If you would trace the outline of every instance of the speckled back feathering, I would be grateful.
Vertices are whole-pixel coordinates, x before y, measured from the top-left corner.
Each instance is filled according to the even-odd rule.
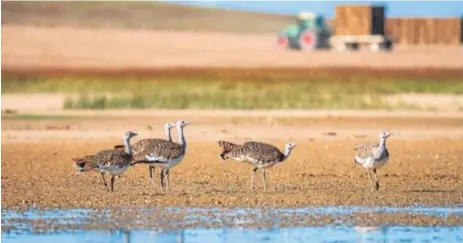
[[[158,147],[156,146],[161,146],[163,145],[158,145],[167,141],[168,142],[172,142],[171,134],[170,133],[170,129],[174,126],[170,123],[166,123],[164,127],[166,136],[168,138],[167,140],[163,139],[155,138],[151,138],[143,139],[135,143],[132,147],[132,151],[134,155],[141,154],[145,153],[151,149]]]
[[[255,142],[253,141],[247,142],[242,145],[237,145],[229,142],[223,141],[219,141],[219,146],[224,149],[220,156],[223,159],[231,158],[232,159],[242,161],[247,161],[249,160],[258,165],[264,165],[270,163],[280,162],[280,161],[284,160],[284,154],[276,147],[272,145],[260,142]]]
[[[371,144],[369,145],[360,145],[355,148],[356,153],[355,151],[356,161],[358,163],[362,164],[362,160],[370,158],[376,161],[382,161],[388,158],[389,157],[389,153],[386,147],[385,146],[381,146],[378,144]]]
[[[134,145],[134,156],[130,165],[134,165],[139,163],[152,164],[163,164],[168,167],[174,166],[180,162],[185,154],[186,144],[183,133],[183,127],[189,124],[187,121],[180,120],[176,122],[176,126],[179,132],[179,137],[180,143],[177,143],[170,141],[162,139],[145,139],[138,142]]]
[[[92,159],[96,156],[94,155],[84,155],[86,156],[71,158],[73,159],[75,168],[81,172],[86,172],[95,170],[99,170],[98,169],[97,163],[96,165]],[[116,145],[115,144],[114,149],[118,150],[122,152],[124,151],[124,145]]]
[[[220,156],[223,160],[225,155],[226,154],[231,151],[241,146],[230,142],[220,140],[219,139],[218,144],[223,150]]]
[[[71,159],[75,162],[74,163],[75,168],[81,172],[85,172],[95,170],[97,169],[97,166],[91,162],[91,159],[95,156],[93,155],[86,155],[82,157],[76,157]]]
[[[389,133],[382,132],[380,135],[380,142],[376,144],[368,144],[356,146],[354,149],[355,151],[355,156],[354,161],[359,164],[366,168],[378,168],[384,165],[389,158],[390,155],[386,146],[386,139],[393,133]]]
[[[132,159],[132,165],[139,163],[150,163],[157,162],[164,163],[181,157],[184,153],[184,147],[180,144],[161,139],[147,139],[137,142],[134,146],[134,155]],[[156,161],[148,161],[145,156],[157,157]]]
[[[131,164],[130,163],[132,158],[132,154],[128,154],[118,149],[111,149],[107,150],[101,151],[95,154],[90,160],[91,163],[96,164],[99,169],[103,169],[111,167],[116,168],[121,168],[126,167]]]
[[[139,142],[134,143],[132,147],[132,151],[134,155],[144,153],[149,150],[155,148],[159,146],[165,142],[169,142],[168,140],[155,138],[147,138],[149,139],[144,139],[137,141]]]

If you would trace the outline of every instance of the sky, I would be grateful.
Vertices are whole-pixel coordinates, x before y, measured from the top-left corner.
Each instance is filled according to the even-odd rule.
[[[463,1],[179,1],[173,0],[172,2],[185,5],[191,5],[207,7],[214,7],[226,9],[282,14],[295,15],[302,11],[311,11],[326,17],[333,17],[335,6],[341,4],[382,4],[386,7],[386,15],[390,17],[463,17]]]

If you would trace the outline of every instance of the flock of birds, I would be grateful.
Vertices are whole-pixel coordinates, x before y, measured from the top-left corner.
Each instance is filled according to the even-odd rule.
[[[164,128],[167,139],[155,138],[148,138],[140,140],[132,145],[130,141],[137,133],[130,131],[126,132],[123,136],[124,145],[116,145],[111,149],[100,151],[93,155],[88,155],[73,158],[75,167],[81,172],[92,171],[96,171],[100,173],[105,187],[109,190],[105,177],[105,173],[111,175],[110,184],[110,191],[114,191],[114,185],[115,177],[119,176],[123,173],[130,167],[139,164],[147,164],[149,169],[150,182],[154,184],[154,176],[156,167],[160,167],[161,190],[169,190],[169,170],[181,162],[185,156],[187,144],[185,139],[183,129],[190,123],[186,121],[180,120],[174,124],[170,123],[166,123]],[[254,167],[251,182],[251,188],[254,189],[256,171],[261,169],[264,191],[266,188],[266,175],[265,170],[271,168],[277,164],[286,160],[290,155],[292,150],[296,147],[295,143],[290,142],[286,144],[283,152],[273,145],[261,142],[249,141],[242,144],[236,144],[221,140],[217,144],[223,149],[219,156],[223,160],[233,160],[248,163]],[[359,145],[354,148],[355,152],[354,162],[362,166],[368,170],[369,179],[372,186],[372,190],[378,191],[380,186],[377,176],[377,170],[386,164],[389,158],[389,153],[386,146],[386,140],[392,133],[381,132],[379,143]],[[171,130],[174,126],[177,130],[179,135],[179,142],[172,141]],[[374,175],[374,183],[371,172],[372,171]]]

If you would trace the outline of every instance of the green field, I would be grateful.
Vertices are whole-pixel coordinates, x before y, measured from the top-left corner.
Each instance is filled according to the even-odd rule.
[[[64,109],[73,109],[88,108],[93,109],[116,108],[167,108],[188,109],[192,108],[203,109],[217,108],[224,109],[300,109],[309,108],[332,109],[386,109],[403,108],[412,109],[416,108],[409,105],[384,103],[384,98],[389,95],[409,93],[426,93],[458,95],[463,94],[463,81],[461,77],[437,77],[422,75],[406,76],[394,75],[384,76],[372,74],[368,75],[331,75],[327,73],[321,73],[309,75],[296,72],[266,72],[262,70],[258,72],[232,72],[201,74],[180,75],[128,76],[112,77],[90,76],[37,76],[7,75],[2,79],[2,93],[65,93],[68,97],[63,104]]]

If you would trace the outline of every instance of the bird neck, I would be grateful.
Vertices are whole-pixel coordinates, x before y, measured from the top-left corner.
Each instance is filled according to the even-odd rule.
[[[290,155],[291,153],[291,149],[287,147],[286,147],[283,156],[284,154],[283,160],[282,161],[287,159]]]
[[[185,149],[186,147],[186,142],[184,136],[183,129],[184,128],[180,126],[178,127],[177,128],[179,135],[179,142]]]
[[[130,138],[124,138],[124,152],[127,154],[131,154],[132,151],[130,143]]]
[[[386,146],[386,138],[381,138],[380,141],[379,145],[381,148],[385,148]]]
[[[171,135],[170,128],[167,128],[166,126],[165,131],[166,136],[170,142],[171,141],[172,141]]]

